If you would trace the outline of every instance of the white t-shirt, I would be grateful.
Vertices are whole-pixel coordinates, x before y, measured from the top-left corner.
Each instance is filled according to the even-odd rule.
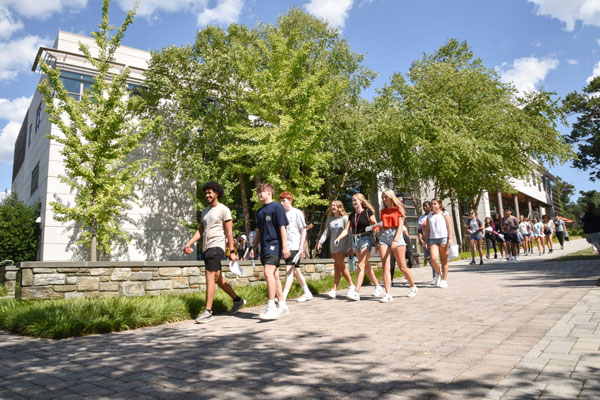
[[[526,222],[523,222],[519,223],[519,232],[523,235],[528,234],[529,232],[529,224]]]
[[[203,252],[207,251],[209,248],[220,247],[225,251],[226,239],[223,223],[232,219],[232,215],[228,207],[220,203],[214,207],[208,206],[202,212],[201,219],[204,226],[204,231],[202,236],[203,240]]]
[[[446,223],[445,217],[449,213],[446,211],[442,211],[444,212],[438,214],[434,214],[431,211],[427,216],[429,224],[429,239],[433,239],[448,238],[449,236],[448,229]]]
[[[305,219],[303,213],[298,209],[293,207],[288,211],[286,211],[286,216],[288,220],[287,233],[287,248],[291,251],[299,250],[302,230],[304,230],[306,227]]]

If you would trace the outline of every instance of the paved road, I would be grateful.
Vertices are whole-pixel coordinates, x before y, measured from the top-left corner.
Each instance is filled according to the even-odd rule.
[[[264,307],[248,309],[236,316],[218,316],[213,323],[201,326],[188,321],[126,332],[57,341],[25,338],[0,332],[0,398],[14,399],[77,398],[154,399],[236,398],[334,398],[423,399],[573,398],[600,399],[600,288],[595,286],[600,273],[600,260],[561,262],[547,260],[588,246],[582,240],[569,243],[566,249],[544,257],[523,257],[518,265],[497,260],[473,268],[464,261],[452,264],[448,289],[429,288],[430,272],[425,268],[416,269],[415,275],[421,287],[417,298],[406,298],[407,287],[393,287],[394,302],[382,304],[369,298],[373,287],[365,287],[359,303],[319,298],[306,303],[290,303],[290,314],[276,321],[260,322],[256,316]]]

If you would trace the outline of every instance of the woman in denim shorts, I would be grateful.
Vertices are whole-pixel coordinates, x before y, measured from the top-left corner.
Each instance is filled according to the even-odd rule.
[[[404,240],[402,232],[405,220],[405,209],[400,201],[392,190],[387,190],[382,193],[382,203],[385,207],[380,213],[383,226],[379,236],[380,248],[380,253],[383,265],[384,283],[386,293],[379,302],[388,302],[393,300],[390,291],[391,283],[390,264],[392,253],[397,261],[400,269],[407,280],[410,286],[408,297],[412,297],[416,296],[418,290],[413,280],[410,270],[407,268],[405,255],[407,243]]]
[[[360,301],[360,296],[359,292],[363,282],[365,270],[371,281],[375,286],[374,297],[380,297],[383,293],[383,289],[379,284],[369,262],[369,258],[372,246],[371,232],[366,231],[366,228],[377,223],[372,205],[366,199],[363,194],[357,193],[352,198],[352,204],[355,210],[349,217],[349,221],[344,229],[335,240],[334,245],[338,246],[340,241],[352,231],[352,252],[358,256],[358,271],[356,287],[354,291],[349,291],[347,295],[348,300]]]
[[[428,215],[425,230],[425,241],[430,251],[431,263],[438,276],[435,286],[442,288],[447,288],[448,262],[448,257],[450,250],[450,244],[452,241],[452,223],[449,214],[445,210],[442,205],[441,199],[437,198],[431,201],[432,207],[432,212]],[[441,271],[440,268],[440,260],[441,262]]]

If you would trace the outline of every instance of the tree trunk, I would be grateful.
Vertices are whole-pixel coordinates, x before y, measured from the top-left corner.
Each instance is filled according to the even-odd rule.
[[[90,261],[94,262],[97,261],[97,222],[93,220],[91,230],[91,236],[90,255]]]
[[[456,202],[453,196],[452,195],[451,200],[452,217],[454,230],[456,241],[459,246],[459,248],[462,248],[462,238],[461,236],[457,218],[456,215]]]
[[[250,221],[250,214],[249,205],[246,186],[244,177],[242,173],[236,173],[238,181],[240,186],[240,190],[242,202],[244,217],[244,226],[245,234],[249,236],[250,228],[251,228]]]

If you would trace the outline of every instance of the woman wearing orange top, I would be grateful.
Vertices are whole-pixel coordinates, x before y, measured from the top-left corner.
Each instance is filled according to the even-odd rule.
[[[383,267],[383,273],[384,285],[386,294],[380,300],[380,302],[390,302],[393,298],[390,293],[391,281],[390,269],[391,261],[391,255],[393,254],[404,276],[407,280],[410,286],[408,297],[412,297],[416,296],[418,290],[413,280],[411,272],[407,267],[405,256],[406,246],[402,233],[405,220],[405,209],[400,201],[392,190],[387,190],[382,193],[382,203],[386,206],[381,211],[380,215],[383,226],[379,237],[380,247],[380,251]]]

